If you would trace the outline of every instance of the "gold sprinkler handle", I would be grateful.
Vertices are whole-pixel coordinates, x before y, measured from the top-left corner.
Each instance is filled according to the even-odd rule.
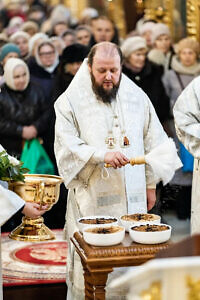
[[[131,158],[129,162],[132,166],[135,165],[146,164],[145,158],[144,156],[140,156],[142,157]],[[110,168],[113,166],[110,164],[105,163],[104,166],[106,168]]]
[[[43,205],[44,192],[45,188],[45,183],[42,181],[40,184],[39,194],[40,202],[40,210]]]

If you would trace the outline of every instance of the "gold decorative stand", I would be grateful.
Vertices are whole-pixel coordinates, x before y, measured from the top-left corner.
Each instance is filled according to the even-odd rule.
[[[26,174],[25,177],[25,182],[13,182],[9,183],[9,189],[18,194],[25,201],[39,204],[41,206],[48,205],[48,210],[50,210],[54,204],[58,201],[60,189],[60,185],[63,181],[61,177],[52,175]],[[41,217],[34,219],[29,218],[24,216],[20,225],[10,233],[9,237],[12,239],[22,241],[30,241],[34,242],[42,241],[51,240],[55,238],[55,236],[51,230],[43,223],[44,219]]]

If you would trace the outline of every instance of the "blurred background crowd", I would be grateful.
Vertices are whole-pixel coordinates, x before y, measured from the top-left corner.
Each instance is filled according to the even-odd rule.
[[[58,173],[53,149],[55,116],[53,107],[55,101],[67,88],[93,45],[103,41],[110,41],[119,45],[123,54],[123,71],[127,76],[147,93],[167,134],[175,140],[178,150],[180,146],[176,135],[172,111],[173,106],[181,92],[194,78],[200,74],[199,49],[199,43],[195,38],[187,37],[183,29],[179,38],[174,40],[169,26],[154,19],[144,19],[142,10],[138,16],[133,28],[122,35],[117,25],[107,13],[102,14],[99,10],[93,7],[88,7],[82,10],[79,19],[73,15],[69,7],[63,4],[51,5],[41,0],[4,0],[0,5],[0,135],[0,142],[9,154],[20,158],[25,140],[39,138],[55,167],[55,174]],[[174,209],[179,219],[185,219],[190,218],[190,211],[192,176],[192,169],[179,169],[172,180],[165,188],[161,184],[157,186],[158,202],[155,209],[160,213],[167,207]],[[45,223],[51,228],[62,228],[64,224],[67,190],[62,185],[60,199],[53,209],[45,214]],[[21,219],[21,215],[16,215],[2,227],[2,231],[9,231],[19,224]]]

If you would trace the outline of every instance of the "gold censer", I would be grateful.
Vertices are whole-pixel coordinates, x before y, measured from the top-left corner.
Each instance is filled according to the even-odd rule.
[[[58,201],[60,190],[60,185],[63,181],[60,176],[51,175],[29,174],[25,174],[25,182],[9,182],[9,189],[19,195],[24,201],[37,203],[41,206],[48,205],[47,210],[50,210],[54,204]],[[39,217],[34,219],[24,216],[22,219],[22,223],[10,233],[9,237],[12,239],[22,241],[43,241],[55,239],[55,235],[53,233],[44,223],[43,217]]]

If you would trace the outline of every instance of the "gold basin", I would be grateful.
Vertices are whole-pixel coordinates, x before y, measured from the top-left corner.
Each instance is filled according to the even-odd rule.
[[[54,204],[58,202],[60,190],[60,185],[64,180],[59,176],[42,174],[25,174],[25,182],[9,182],[9,189],[19,195],[24,201],[29,202],[33,202],[41,205],[48,205],[48,210],[50,210]],[[9,237],[16,240],[27,241],[41,241],[54,239],[55,235],[43,224],[43,219],[44,218],[40,217],[36,219],[32,219],[27,217],[23,217],[22,224],[12,231]]]

